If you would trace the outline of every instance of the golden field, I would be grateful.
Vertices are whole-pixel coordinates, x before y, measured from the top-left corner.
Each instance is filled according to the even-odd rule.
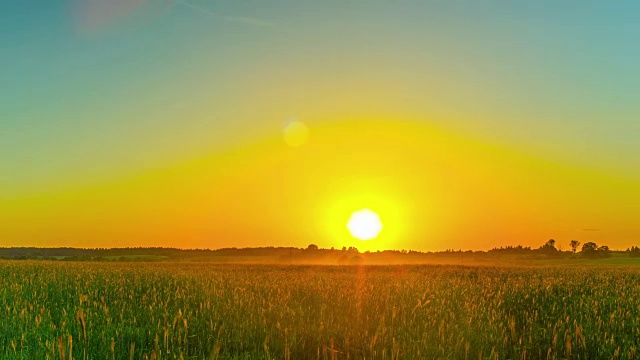
[[[623,266],[491,267],[420,265],[373,266],[225,265],[181,263],[85,263],[40,261],[2,261],[0,267],[0,359],[418,359],[636,359],[640,332],[640,268]]]

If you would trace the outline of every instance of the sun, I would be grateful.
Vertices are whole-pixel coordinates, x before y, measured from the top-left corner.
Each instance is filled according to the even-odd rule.
[[[371,210],[367,209],[363,209],[353,213],[347,223],[347,227],[352,236],[361,240],[370,240],[376,238],[381,231],[383,227],[381,220],[378,214]]]

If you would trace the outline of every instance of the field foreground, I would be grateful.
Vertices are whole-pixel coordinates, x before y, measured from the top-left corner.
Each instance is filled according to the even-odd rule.
[[[0,359],[406,359],[634,359],[640,340],[640,267],[471,267],[420,265],[410,266],[308,266],[180,264],[168,263],[72,263],[25,261],[0,261]]]

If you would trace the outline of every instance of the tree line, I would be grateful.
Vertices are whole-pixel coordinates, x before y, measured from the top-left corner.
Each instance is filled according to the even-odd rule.
[[[63,247],[53,248],[20,247],[0,248],[0,259],[35,259],[83,261],[173,261],[210,260],[236,258],[273,258],[279,261],[299,261],[323,259],[336,259],[339,264],[361,263],[364,258],[440,258],[472,256],[478,258],[489,258],[502,255],[513,255],[532,259],[559,258],[584,258],[593,259],[610,257],[614,252],[623,253],[623,251],[613,251],[606,245],[599,245],[594,242],[582,243],[574,239],[568,243],[570,251],[563,251],[556,240],[550,239],[538,248],[526,247],[520,245],[495,248],[487,251],[457,250],[450,249],[436,252],[408,250],[359,251],[355,246],[348,247],[324,249],[312,243],[305,248],[288,247],[228,248],[214,250],[208,249],[186,249],[154,247],[104,248],[92,248],[88,249]],[[633,246],[625,251],[630,257],[640,257],[640,247]]]

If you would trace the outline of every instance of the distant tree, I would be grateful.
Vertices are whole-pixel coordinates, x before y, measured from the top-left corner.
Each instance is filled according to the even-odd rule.
[[[605,245],[598,247],[597,243],[591,242],[583,244],[581,253],[583,257],[590,258],[596,258],[607,257],[611,256],[609,247]]]
[[[581,252],[584,253],[589,253],[596,252],[598,248],[597,244],[593,242],[588,242],[584,244],[583,244]]]
[[[554,239],[550,239],[543,245],[539,248],[540,251],[546,253],[550,255],[555,254],[556,254],[558,250],[556,249],[555,245],[556,241]]]
[[[577,249],[580,244],[580,242],[576,240],[571,240],[569,245],[570,245],[571,248],[573,253],[576,253]]]
[[[637,246],[632,246],[630,250],[629,251],[629,256],[632,257],[640,257],[640,248]]]
[[[576,240],[571,240],[569,243],[570,248],[571,246],[571,251],[573,251],[574,255],[578,250],[578,246],[580,246],[580,241]]]
[[[364,263],[364,259],[360,256],[354,256],[349,260],[349,264],[352,265],[361,265]]]
[[[341,265],[346,265],[349,261],[349,256],[345,254],[338,258],[338,264]]]
[[[318,246],[314,244],[310,244],[309,246],[308,244],[307,250],[312,251],[318,250],[319,248]]]
[[[531,247],[524,247],[521,245],[517,245],[519,246],[509,246],[497,248],[494,248],[488,251],[491,253],[497,253],[516,254],[523,254],[528,253],[532,251]]]

